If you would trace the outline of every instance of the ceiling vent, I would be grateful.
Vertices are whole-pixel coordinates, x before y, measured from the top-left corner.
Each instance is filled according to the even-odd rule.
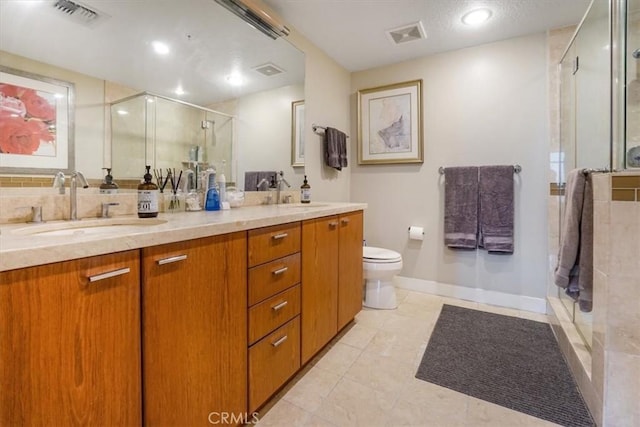
[[[267,64],[260,65],[253,68],[252,69],[268,77],[283,73],[285,71],[281,68],[272,63],[265,63]]]
[[[57,0],[52,3],[56,11],[73,21],[88,27],[92,27],[100,22],[109,18],[110,16],[93,8],[70,0]]]
[[[389,30],[386,33],[390,40],[395,44],[401,44],[412,41],[426,39],[426,33],[421,22],[417,22],[412,24],[407,25],[397,28]]]

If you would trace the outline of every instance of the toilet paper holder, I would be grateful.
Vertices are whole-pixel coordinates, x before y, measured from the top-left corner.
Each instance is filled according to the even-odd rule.
[[[412,227],[410,227],[412,226],[408,227],[408,232],[410,232]],[[424,229],[422,232],[422,235],[424,235]]]
[[[409,240],[413,240],[422,241],[424,238],[424,229],[423,227],[415,226],[410,226],[408,230],[408,234]]]

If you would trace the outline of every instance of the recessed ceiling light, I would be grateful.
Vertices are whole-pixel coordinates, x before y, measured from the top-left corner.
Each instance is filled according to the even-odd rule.
[[[129,113],[128,111],[121,109],[117,110],[117,112],[119,115],[128,115]]]
[[[179,86],[175,89],[174,93],[177,95],[184,95],[185,93],[184,89],[180,86]]]
[[[164,55],[168,54],[170,50],[168,45],[162,42],[158,41],[154,41],[153,43],[152,41],[152,46],[155,52],[160,55]]]
[[[231,85],[234,86],[239,86],[243,84],[243,80],[242,76],[238,73],[234,73],[226,77],[227,82]]]
[[[488,20],[492,15],[491,10],[484,8],[480,9],[477,9],[469,12],[462,16],[461,20],[465,24],[471,26],[476,26],[481,24]]]

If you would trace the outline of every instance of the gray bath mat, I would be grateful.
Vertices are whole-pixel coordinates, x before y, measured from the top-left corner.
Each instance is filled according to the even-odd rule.
[[[416,374],[417,378],[502,406],[565,426],[578,427],[595,425],[561,353],[550,326],[545,323],[495,314],[444,304]]]

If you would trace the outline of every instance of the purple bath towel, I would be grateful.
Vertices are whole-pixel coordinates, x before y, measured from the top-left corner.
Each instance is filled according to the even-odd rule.
[[[567,176],[565,199],[565,212],[562,224],[560,249],[558,255],[558,263],[555,270],[554,279],[555,284],[565,290],[566,294],[578,302],[580,310],[584,312],[590,312],[592,308],[593,266],[593,199],[592,178],[590,174],[585,174],[581,169],[571,170]]]
[[[514,184],[513,176],[514,170],[513,165],[507,166],[483,166],[479,168],[479,246],[491,252],[497,252],[511,254],[514,250]]]
[[[576,169],[567,174],[567,180],[565,188],[565,210],[562,223],[561,236],[561,241],[558,256],[558,261],[554,276],[554,283],[558,286],[566,290],[568,295],[577,298],[579,290],[578,279],[579,269],[578,265],[580,244],[580,231],[584,198],[584,193],[586,178],[581,170]]]
[[[445,245],[450,248],[459,249],[475,249],[477,245],[478,203],[478,167],[450,167],[445,169],[444,234]]]

